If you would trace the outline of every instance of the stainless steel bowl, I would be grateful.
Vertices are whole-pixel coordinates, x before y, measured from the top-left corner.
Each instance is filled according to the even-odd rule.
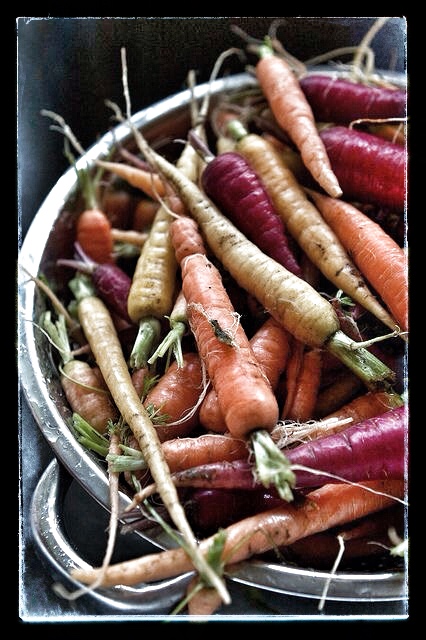
[[[55,259],[72,254],[71,230],[77,216],[72,207],[78,192],[75,169],[70,168],[60,179],[48,195],[36,215],[24,240],[18,262],[18,345],[20,381],[28,404],[41,431],[57,458],[67,470],[102,507],[109,509],[109,487],[104,465],[77,442],[68,425],[71,412],[61,388],[56,367],[51,356],[49,344],[35,323],[44,308],[44,298],[28,276],[43,272],[47,275],[55,275]],[[330,577],[328,573],[290,565],[251,560],[241,563],[228,571],[229,580],[275,592],[311,598],[321,598],[324,586]],[[338,571],[332,576],[326,598],[333,600],[371,602],[407,600],[407,572],[399,569],[366,571]],[[65,544],[58,544],[59,535],[55,528],[45,524],[50,520],[54,524],[58,502],[56,469],[49,467],[34,501],[32,519],[35,536],[46,555],[65,572],[80,562]],[[149,140],[184,137],[189,126],[189,107],[191,92],[186,90],[159,102],[135,115],[133,121]],[[78,169],[92,164],[100,156],[105,156],[114,144],[131,145],[132,136],[127,125],[120,125],[106,134],[77,162]],[[245,73],[217,80],[209,88],[208,84],[196,86],[195,96],[201,100],[210,89],[212,105],[222,92],[251,87],[257,82]],[[170,538],[157,528],[138,534],[160,549],[170,547]],[[151,602],[152,590],[142,585],[137,593],[142,602]],[[124,509],[131,501],[124,490],[120,495],[120,508]],[[405,84],[405,78],[397,74],[383,74],[396,83]],[[180,588],[184,588],[187,579],[184,575]],[[115,602],[121,597],[114,595],[109,601]],[[56,499],[45,499],[53,493]],[[176,592],[176,581],[172,581],[174,592]]]

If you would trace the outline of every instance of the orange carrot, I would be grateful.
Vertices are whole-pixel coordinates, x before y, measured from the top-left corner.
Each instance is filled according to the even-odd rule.
[[[225,529],[226,537],[221,556],[226,567],[232,571],[232,565],[272,549],[286,546],[315,533],[321,532],[379,511],[388,507],[404,497],[404,480],[377,480],[363,483],[363,486],[343,483],[327,484],[309,493],[300,502],[293,504],[283,503],[283,506],[256,514],[232,524]],[[133,585],[142,582],[152,582],[179,575],[193,570],[192,562],[183,548],[176,548],[110,565],[103,575],[101,585],[107,587],[115,585]],[[98,577],[101,569],[89,567],[71,570],[71,576],[83,583],[89,583]],[[200,551],[206,554],[213,543],[213,536],[200,541]]]
[[[336,418],[341,419],[350,417],[352,420],[351,424],[357,423],[385,412],[393,408],[403,404],[402,398],[397,394],[386,392],[371,392],[369,391],[356,397],[336,410],[324,416],[323,420],[327,420],[330,418]]]
[[[179,471],[200,465],[223,460],[230,461],[248,458],[249,454],[249,450],[245,440],[232,437],[230,434],[213,434],[207,433],[194,437],[185,437],[169,440],[162,443],[163,453],[171,472]]]
[[[290,348],[290,340],[289,335],[279,322],[270,316],[250,339],[250,343],[261,368],[268,379],[274,392],[277,387],[280,375],[285,369]],[[202,403],[199,416],[200,422],[206,429],[217,432],[222,433],[226,431],[226,426],[218,404],[216,391],[213,389],[209,391]]]
[[[103,263],[114,262],[113,253],[113,240],[111,234],[111,222],[100,205],[99,190],[99,183],[102,172],[98,171],[94,177],[90,172],[88,164],[85,168],[77,169],[74,156],[66,145],[65,154],[76,171],[85,206],[85,210],[80,214],[76,222],[76,239],[85,253],[97,263]],[[57,123],[51,127],[60,131],[80,155],[84,156],[85,152],[71,129],[60,115],[48,110],[42,110],[41,114],[51,118]]]
[[[200,359],[197,353],[189,352],[184,354],[183,366],[179,367],[176,361],[172,363],[148,393],[144,401],[144,405],[153,416],[152,418],[159,438],[161,442],[174,438],[188,435],[198,424],[198,416],[199,412],[198,403],[202,390],[203,382],[203,374]]]
[[[76,224],[76,240],[80,245],[85,253],[94,261],[99,264],[114,262],[113,255],[113,239],[111,231],[111,224],[107,216],[101,209],[95,208],[91,208],[83,211],[78,217]]]
[[[310,190],[308,192],[324,218],[350,253],[355,263],[385,303],[402,331],[408,331],[408,258],[403,249],[384,231],[380,225],[371,219],[353,205],[345,201],[334,199],[314,191]]]
[[[196,253],[207,255],[206,247],[197,222],[193,218],[186,216],[179,216],[170,224],[170,231],[171,239],[175,252],[177,262],[180,264],[184,257],[191,254]]]
[[[336,177],[333,172],[324,145],[320,139],[312,110],[291,67],[285,59],[278,57],[268,45],[264,44],[259,49],[260,58],[256,65],[255,72],[262,91],[278,123],[289,136],[300,151],[303,162],[320,186],[334,198],[343,195]]]
[[[52,313],[48,310],[41,314],[39,321],[40,326],[50,338],[52,344],[58,349],[61,358],[60,377],[61,385],[71,409],[100,433],[105,433],[109,423],[117,420],[119,416],[119,411],[114,403],[104,378],[99,368],[86,361],[77,359],[71,350],[65,316],[60,312],[56,321],[52,321]]]
[[[272,430],[278,418],[278,406],[272,389],[258,363],[237,315],[223,285],[220,273],[213,264],[203,254],[194,254],[186,257],[181,264],[182,286],[187,303],[187,310],[190,327],[195,337],[200,355],[205,364],[209,377],[218,397],[218,402],[228,429],[235,436],[244,437],[256,429]],[[242,378],[245,383],[242,389],[237,382]],[[234,392],[238,388],[238,395]]]
[[[264,428],[269,431],[275,426],[278,408],[272,388],[260,366],[225,288],[219,271],[207,257],[204,242],[196,222],[192,219],[182,217],[172,222],[172,240],[178,260],[181,266],[182,284],[182,291],[187,303],[187,314],[189,325],[195,337],[201,358],[205,364],[213,389],[217,396],[217,403],[227,429],[234,435],[243,437],[256,428]],[[246,392],[240,395],[237,403],[231,389],[241,375],[245,376]]]
[[[291,405],[286,408],[286,413],[281,415],[281,419],[294,420],[301,422],[305,422],[313,418],[313,415],[316,404],[321,378],[321,371],[322,351],[319,349],[310,349],[304,351],[300,371],[297,379],[295,392]]]

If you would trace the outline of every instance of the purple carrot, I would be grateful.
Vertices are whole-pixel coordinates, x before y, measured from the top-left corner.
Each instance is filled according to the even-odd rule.
[[[404,212],[406,188],[406,152],[404,147],[369,133],[359,131],[343,126],[335,126],[321,130],[320,136],[325,146],[333,170],[338,180],[342,190],[344,199],[364,203],[369,203],[400,212]]]
[[[353,482],[386,478],[403,478],[405,470],[405,456],[408,425],[407,407],[403,405],[348,427],[342,431],[303,443],[293,448],[282,450],[286,457],[295,476],[295,488],[299,489],[321,485],[330,482],[339,482],[345,480]],[[258,490],[261,485],[255,478],[253,465],[245,459],[229,462],[215,462],[191,468],[172,474],[176,486],[218,489],[238,489],[248,491]]]
[[[118,266],[112,263],[105,263],[99,264],[90,259],[83,251],[79,245],[75,242],[75,248],[78,255],[81,259],[77,260],[65,259],[61,259],[57,260],[57,265],[70,267],[87,274],[91,276],[94,285],[100,298],[107,304],[110,309],[116,313],[122,318],[132,323],[127,310],[127,299],[131,284],[131,279],[129,275]]]
[[[353,121],[364,118],[379,119],[402,118],[406,116],[407,93],[405,89],[374,86],[362,84],[351,80],[328,75],[312,74],[306,76],[300,80],[300,85],[311,107],[317,121],[341,124],[348,124]]]
[[[403,405],[349,427],[337,433],[304,443],[285,452],[296,478],[296,488],[322,485],[328,482],[340,481],[327,475],[319,475],[294,467],[298,465],[330,473],[352,482],[385,478],[403,478],[406,470],[406,446],[408,430],[408,414],[407,407]]]
[[[287,234],[282,220],[276,211],[268,194],[261,180],[242,155],[236,152],[226,152],[214,156],[192,132],[188,135],[190,141],[207,163],[201,178],[203,190],[206,194],[227,217],[243,232],[245,236],[259,247],[263,252],[271,257],[297,276],[302,277],[302,272],[290,246]]]

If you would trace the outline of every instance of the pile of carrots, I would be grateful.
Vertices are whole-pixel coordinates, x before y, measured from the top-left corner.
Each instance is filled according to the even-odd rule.
[[[72,576],[84,584],[115,585],[154,581],[196,570],[187,604],[189,613],[211,613],[230,601],[224,579],[228,565],[275,550],[301,564],[332,567],[338,535],[347,541],[342,563],[391,549],[390,528],[404,538],[408,429],[405,358],[408,335],[408,261],[405,240],[390,234],[378,215],[387,212],[404,220],[406,203],[406,149],[401,133],[406,97],[405,89],[311,73],[300,78],[268,38],[256,48],[255,72],[263,107],[262,117],[252,118],[253,110],[235,107],[233,96],[224,96],[202,124],[195,118],[181,156],[174,162],[148,145],[141,132],[132,129],[140,154],[121,153],[113,162],[100,160],[97,169],[103,171],[102,186],[75,220],[75,255],[58,261],[57,269],[66,274],[74,298],[66,310],[51,294],[52,311],[39,322],[62,349],[61,381],[72,412],[75,435],[107,461],[109,474],[122,476],[124,490],[134,498],[128,514],[142,526],[148,505],[163,503],[166,522],[181,532],[185,546],[107,567],[73,570]],[[209,552],[220,543],[219,563],[213,563]],[[386,138],[372,124],[387,121]],[[213,130],[216,134],[216,149],[206,149]],[[326,114],[327,121],[317,121],[315,114]],[[128,95],[126,121],[131,125]],[[271,469],[277,455],[278,473]]]

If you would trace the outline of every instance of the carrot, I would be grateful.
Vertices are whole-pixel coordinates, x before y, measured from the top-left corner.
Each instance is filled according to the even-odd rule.
[[[407,155],[405,147],[388,141],[372,134],[343,126],[335,126],[322,129],[320,136],[324,144],[333,169],[337,176],[341,185],[344,199],[357,202],[375,204],[381,207],[387,207],[396,212],[404,212],[406,200],[406,167]]]
[[[344,371],[330,384],[320,389],[315,406],[314,415],[316,419],[324,417],[335,411],[344,404],[350,401],[359,393],[363,390],[361,380],[350,371]]]
[[[143,232],[147,230],[153,222],[156,213],[160,205],[158,201],[147,198],[141,198],[135,207],[132,219],[131,228],[137,231]]]
[[[358,82],[348,78],[343,78],[333,75],[322,75],[318,73],[311,73],[299,79],[301,88],[311,107],[316,120],[322,122],[329,122],[348,125],[354,120],[365,119],[380,119],[404,117],[406,113],[407,101],[407,94],[406,89],[375,86]]]
[[[339,419],[351,417],[353,425],[363,420],[385,412],[393,408],[403,404],[401,395],[383,392],[373,392],[369,391],[356,397],[336,410],[327,414],[323,419],[327,420],[331,418],[337,418]]]
[[[405,473],[405,461],[404,452],[406,439],[408,435],[407,407],[400,406],[351,426],[337,433],[311,440],[285,450],[285,455],[295,475],[295,487],[300,488],[319,486],[329,482],[354,482],[366,480],[394,478],[403,478]],[[174,473],[172,477],[177,487],[184,487],[238,489],[251,490],[261,487],[252,464],[243,458],[242,460],[214,462]],[[134,497],[139,501],[157,492],[155,484],[147,487]]]
[[[122,162],[113,162],[97,160],[97,165],[123,179],[130,185],[139,189],[146,195],[156,200],[165,196],[167,192],[166,186],[160,176],[154,172],[136,167],[134,167]]]
[[[107,216],[113,228],[128,229],[131,223],[136,203],[139,199],[131,190],[120,184],[120,181],[113,181],[105,187],[100,198],[100,207]]]
[[[270,259],[233,226],[189,178],[177,167],[152,149],[140,131],[134,125],[131,119],[130,102],[128,94],[127,73],[124,50],[122,50],[123,82],[128,107],[126,121],[133,133],[137,146],[147,159],[168,181],[183,204],[198,223],[211,250],[233,277],[239,286],[259,301],[269,313],[282,323],[285,328],[303,342],[313,347],[325,346],[350,368],[370,387],[387,386],[395,380],[395,374],[361,345],[357,345],[339,329],[339,321],[333,309],[315,289],[274,261]]]
[[[360,481],[364,479],[393,478],[403,478],[406,470],[405,448],[408,435],[408,412],[405,404],[349,426],[341,432],[306,442],[284,452],[291,464],[296,477],[296,487],[317,486],[323,483],[337,481],[330,478],[329,474],[351,481]],[[309,469],[316,469],[322,473],[312,474]]]
[[[395,330],[396,326],[393,318],[373,294],[361,272],[356,266],[346,250],[339,237],[323,218],[315,205],[310,201],[292,173],[285,165],[282,157],[268,141],[256,134],[250,134],[238,123],[228,125],[238,138],[237,149],[248,161],[262,179],[276,209],[289,232],[307,255],[327,279],[378,318],[383,324]]]
[[[313,418],[314,411],[318,395],[321,377],[321,371],[322,351],[319,349],[309,349],[304,352],[300,372],[297,379],[296,388],[293,400],[290,406],[286,407],[286,411],[281,413],[281,419],[287,419],[305,422]]]
[[[293,404],[296,393],[297,385],[297,381],[302,365],[305,346],[303,343],[297,340],[293,339],[290,345],[290,352],[287,364],[284,379],[285,377],[285,401],[281,411],[281,420],[287,413],[289,408]]]
[[[188,216],[180,216],[173,220],[170,226],[171,239],[174,249],[177,262],[180,264],[185,257],[194,253],[198,253],[207,255],[207,251],[203,237],[201,236],[199,227],[196,221],[192,218]]]
[[[318,208],[321,214],[340,239],[365,277],[387,306],[402,331],[408,331],[408,258],[405,252],[381,227],[378,223],[372,220],[355,206],[342,200],[334,199],[308,189],[308,193]]]
[[[76,240],[84,250],[86,254],[96,262],[100,264],[114,262],[113,253],[113,239],[111,231],[112,227],[107,215],[101,210],[97,208],[91,208],[83,211],[78,217],[76,223]]]
[[[153,341],[158,337],[160,329],[159,321],[172,311],[177,263],[169,230],[172,219],[166,208],[163,204],[154,218],[149,237],[142,250],[135,271],[129,297],[128,308],[130,317],[135,321],[139,321],[140,329],[130,356],[130,362],[133,367],[144,366],[155,351],[153,347]],[[196,178],[198,169],[198,157],[190,145],[186,144],[182,153],[178,159],[177,166],[181,172],[191,182]],[[174,212],[181,215],[185,213],[183,202],[175,196],[170,196],[169,201]],[[201,131],[203,119],[201,118],[199,126]],[[207,97],[203,105],[208,106]],[[155,334],[151,331],[154,325]]]
[[[267,378],[273,390],[277,388],[280,375],[285,369],[289,352],[289,337],[283,326],[270,316],[256,332],[250,340],[251,347],[260,366]],[[213,389],[208,392],[201,405],[199,417],[201,423],[206,429],[218,432],[225,432],[227,428],[218,404],[216,391]]]
[[[272,49],[266,41],[265,44],[259,47],[258,52],[260,58],[255,67],[255,73],[262,91],[278,123],[289,136],[299,150],[304,163],[320,186],[333,197],[338,197],[342,195],[342,191],[330,163],[324,144],[319,136],[314,116],[311,108],[289,63],[285,59],[275,55]]]
[[[200,359],[197,353],[189,352],[184,354],[182,368],[175,361],[171,364],[148,393],[144,401],[144,406],[155,415],[163,414],[165,420],[155,421],[156,431],[161,442],[177,437],[188,435],[198,424],[198,416],[199,412],[198,403],[202,391],[203,379],[203,373]]]
[[[87,362],[74,357],[70,348],[64,315],[59,315],[55,324],[52,320],[51,311],[45,311],[40,318],[40,326],[49,336],[54,345],[60,353],[62,365],[60,369],[60,382],[68,402],[72,410],[77,413],[99,433],[105,433],[109,424],[118,419],[119,413],[112,399],[104,379],[98,367],[94,367]]]
[[[79,215],[76,222],[76,239],[87,255],[98,263],[113,262],[113,240],[111,234],[111,223],[104,211],[100,207],[97,191],[101,172],[97,172],[94,177],[90,177],[88,166],[84,169],[76,169],[78,180],[85,203],[85,209]],[[51,127],[61,132],[65,137],[65,142],[70,143],[82,156],[86,153],[72,131],[61,116],[48,110],[42,110],[41,114],[52,118],[57,124]],[[75,159],[69,149],[69,145],[65,145],[65,153],[71,164],[75,166]]]
[[[226,536],[222,557],[226,569],[232,570],[232,565],[277,547],[287,546],[300,539],[376,512],[386,508],[404,496],[404,482],[400,480],[377,480],[365,482],[360,486],[330,483],[310,492],[298,503],[284,505],[241,520],[225,529]],[[142,582],[151,582],[179,575],[193,570],[192,562],[183,549],[171,549],[108,566],[101,583],[105,587],[122,584],[130,586]],[[90,567],[71,570],[71,577],[83,583],[89,583],[99,575],[99,569]],[[200,549],[205,555],[213,542],[212,537],[200,541]]]
[[[234,151],[224,153],[214,156],[207,147],[201,145],[192,132],[189,132],[189,138],[202,155],[207,164],[201,175],[201,184],[208,197],[212,199],[221,211],[251,240],[263,251],[296,275],[301,276],[301,268],[289,244],[285,228],[282,220],[275,210],[268,193],[259,177],[242,155]]]
[[[206,366],[209,378],[217,394],[218,403],[229,431],[237,437],[245,437],[254,429],[272,430],[278,418],[278,407],[271,387],[260,367],[225,289],[219,272],[204,254],[195,254],[185,257],[181,264],[182,288],[187,304],[187,311],[189,323],[196,340],[199,353]],[[242,376],[245,381],[242,389],[238,383]],[[235,388],[239,389],[237,397],[235,393]]]
[[[147,240],[143,246],[134,271],[127,301],[128,314],[133,322],[139,326],[138,334],[130,355],[130,367],[135,368],[144,367],[157,346],[161,331],[161,321],[171,310],[173,306],[177,265],[169,234],[170,214],[162,205],[157,212]]]
[[[198,187],[184,176],[178,169],[150,147],[139,131],[133,130],[137,143],[152,163],[156,165],[173,186],[191,215],[197,222],[211,250],[239,285],[260,302],[266,310],[280,322],[288,332],[309,346],[327,348],[368,385],[373,387],[390,384],[395,377],[394,373],[365,349],[349,339],[339,328],[339,321],[331,305],[315,289],[264,254],[240,232],[236,228],[203,194]]]
[[[205,433],[196,437],[178,438],[166,441],[162,443],[163,453],[166,459],[171,472],[185,469],[199,465],[222,460],[230,461],[240,459],[249,456],[249,447],[245,440],[233,437],[229,434],[217,434]]]
[[[109,309],[125,320],[132,323],[127,311],[127,303],[131,282],[130,276],[122,269],[118,265],[110,263],[97,263],[82,251],[82,247],[76,242],[75,248],[80,260],[58,259],[56,265],[70,267],[76,269],[81,273],[89,275],[93,283],[96,292],[107,305]],[[70,281],[69,286],[73,287],[73,281]]]
[[[354,558],[365,559],[369,556],[383,554],[390,542],[388,533],[391,527],[398,531],[403,539],[404,533],[404,514],[400,504],[395,507],[390,507],[360,519],[357,523],[352,526],[348,523],[332,531],[319,533],[300,540],[291,545],[285,549],[284,559],[310,568],[320,568],[328,570],[335,560],[339,549],[339,536],[344,542],[344,554],[339,565],[343,569],[350,566]]]
[[[186,301],[188,322],[196,341],[198,350],[218,399],[218,404],[223,415],[225,423],[232,434],[238,437],[245,437],[255,428],[272,429],[278,417],[276,400],[269,382],[259,366],[247,336],[241,324],[226,290],[219,271],[206,255],[206,250],[196,222],[183,218],[174,222],[175,230],[172,240],[176,247],[176,255],[180,257],[182,284],[182,292]],[[236,384],[241,375],[245,376],[247,391],[240,396],[237,403],[229,389]],[[178,244],[182,234],[186,228],[185,243]],[[253,402],[254,407],[248,407]]]
[[[80,322],[103,376],[118,409],[138,441],[140,449],[154,479],[158,486],[160,495],[175,525],[182,534],[187,545],[187,550],[199,571],[209,577],[211,584],[216,587],[225,603],[231,601],[223,583],[207,564],[200,554],[196,540],[187,519],[170,476],[170,471],[164,456],[156,430],[133,385],[124,355],[110,315],[103,302],[95,296],[86,296],[78,301],[78,314]]]

